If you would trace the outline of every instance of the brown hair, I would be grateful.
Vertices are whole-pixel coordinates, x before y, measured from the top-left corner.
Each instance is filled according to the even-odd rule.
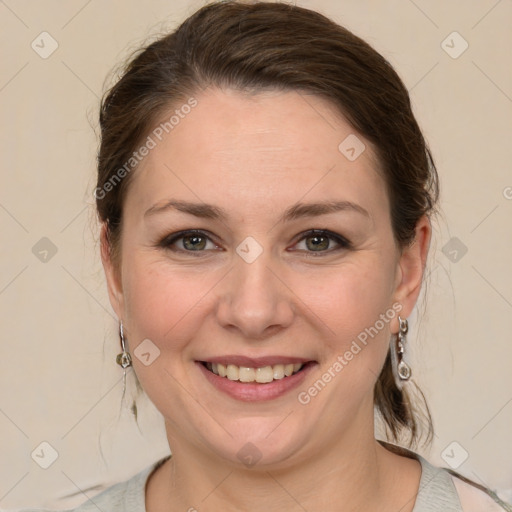
[[[359,133],[372,143],[378,158],[390,201],[390,213],[395,242],[401,249],[414,242],[416,224],[422,215],[434,213],[439,194],[437,173],[433,159],[413,114],[407,89],[388,61],[364,41],[318,12],[286,3],[227,1],[209,4],[198,10],[174,31],[141,49],[131,59],[117,83],[105,94],[100,110],[101,143],[99,148],[96,202],[100,220],[106,224],[111,258],[118,260],[123,201],[133,173],[124,165],[125,172],[120,172],[121,166],[128,162],[154,125],[170,108],[209,86],[223,87],[252,92],[268,89],[313,93],[329,101]],[[410,433],[410,445],[417,441],[421,430],[411,397],[394,383],[389,353],[375,387],[375,405],[392,438],[396,440],[404,429]],[[428,409],[421,393],[429,438],[433,430]]]

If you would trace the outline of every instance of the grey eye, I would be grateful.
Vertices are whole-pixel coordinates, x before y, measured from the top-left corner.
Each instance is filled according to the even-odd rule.
[[[207,241],[207,237],[202,235],[194,234],[192,235],[187,235],[180,238],[183,240],[183,247],[188,250],[201,250],[205,248]]]

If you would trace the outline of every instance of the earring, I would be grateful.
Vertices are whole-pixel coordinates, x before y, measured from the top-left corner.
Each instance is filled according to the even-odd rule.
[[[126,351],[125,342],[123,330],[123,325],[121,321],[120,326],[120,334],[122,350],[122,353],[118,354],[116,358],[116,362],[126,371],[126,368],[132,365],[131,355]]]
[[[399,331],[397,335],[396,346],[397,372],[399,377],[402,381],[406,381],[410,379],[412,373],[411,369],[403,359],[403,355],[405,350],[404,345],[406,342],[406,335],[408,331],[408,323],[407,319],[403,319],[398,315],[399,323]]]
[[[118,354],[116,358],[116,362],[123,368],[123,391],[122,395],[121,404],[123,403],[125,395],[126,389],[126,368],[132,366],[132,362],[130,354],[126,350],[124,335],[123,330],[123,325],[120,321],[120,328],[119,332],[120,336],[122,349],[122,353]]]

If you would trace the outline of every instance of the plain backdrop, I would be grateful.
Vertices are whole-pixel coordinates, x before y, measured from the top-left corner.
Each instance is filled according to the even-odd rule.
[[[147,399],[140,399],[140,431],[128,411],[134,380],[129,372],[127,398],[122,404],[122,369],[114,363],[119,347],[116,320],[109,304],[99,258],[93,194],[94,188],[98,106],[109,71],[149,37],[174,27],[205,2],[188,0],[60,1],[0,0],[1,69],[0,73],[1,147],[0,224],[1,228],[0,321],[0,508],[36,506],[59,509],[75,506],[111,484],[129,477],[169,452],[161,416]],[[512,500],[512,227],[511,117],[512,111],[512,4],[509,0],[453,1],[303,0],[297,4],[319,10],[366,39],[392,63],[408,87],[417,117],[432,149],[441,179],[441,215],[436,222],[429,264],[425,315],[421,308],[410,319],[409,345],[414,375],[429,401],[436,431],[432,448],[419,451],[436,465],[457,466],[459,472]],[[37,453],[54,454],[57,459],[45,470]]]

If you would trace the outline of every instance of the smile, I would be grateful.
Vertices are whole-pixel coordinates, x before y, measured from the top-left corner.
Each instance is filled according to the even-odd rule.
[[[269,365],[255,368],[253,367],[239,366],[232,364],[228,364],[205,362],[205,367],[214,374],[227,379],[244,383],[255,383],[266,384],[292,376],[301,370],[305,366],[301,363],[293,363]]]
[[[221,356],[202,361],[196,360],[196,366],[209,383],[217,390],[237,400],[252,402],[272,400],[285,395],[300,386],[311,372],[318,366],[316,361],[287,356],[272,356],[257,358],[251,358],[239,356]]]

